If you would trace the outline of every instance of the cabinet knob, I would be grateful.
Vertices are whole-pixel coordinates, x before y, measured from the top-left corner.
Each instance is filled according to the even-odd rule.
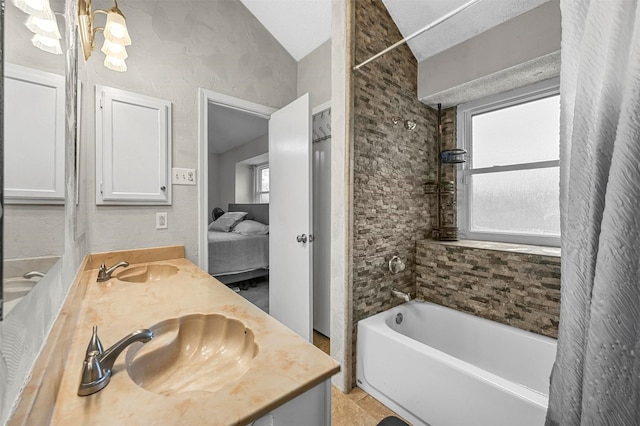
[[[166,185],[165,187],[164,185],[160,187],[161,191],[165,191],[166,189]]]

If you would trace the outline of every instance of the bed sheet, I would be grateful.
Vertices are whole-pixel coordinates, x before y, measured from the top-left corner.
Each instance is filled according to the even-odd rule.
[[[269,265],[269,235],[253,235],[247,236],[232,232],[226,232],[208,231],[209,251],[209,274],[216,276],[240,273],[258,269],[267,269]]]

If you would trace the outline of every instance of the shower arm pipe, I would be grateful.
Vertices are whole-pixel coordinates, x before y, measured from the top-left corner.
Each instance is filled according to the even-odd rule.
[[[477,3],[482,0],[470,0],[470,1],[455,9],[408,36],[392,45],[361,63],[353,67],[353,71],[356,71],[381,56],[408,42],[410,40],[431,29],[444,22],[463,11],[469,7]]]

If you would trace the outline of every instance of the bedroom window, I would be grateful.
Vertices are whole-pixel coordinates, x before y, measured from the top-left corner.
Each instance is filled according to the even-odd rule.
[[[458,219],[462,237],[470,239],[541,245],[559,246],[560,237],[559,190],[559,81],[555,79],[462,105],[458,107],[458,145],[468,152],[467,161],[458,175],[459,201]]]
[[[255,166],[254,171],[255,191],[255,195],[254,197],[255,203],[269,203],[269,163],[259,165]]]

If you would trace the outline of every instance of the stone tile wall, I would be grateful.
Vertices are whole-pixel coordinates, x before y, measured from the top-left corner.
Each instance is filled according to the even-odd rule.
[[[391,297],[390,287],[394,286],[403,291],[415,292],[415,242],[428,237],[435,221],[434,199],[426,196],[424,188],[429,174],[435,174],[437,112],[417,100],[417,63],[406,44],[353,73],[354,96],[353,197],[353,346],[355,355],[355,330],[358,321],[401,303],[399,299]],[[354,6],[355,63],[360,63],[402,38],[381,0],[358,0]],[[388,271],[388,261],[396,254],[406,263],[406,270],[394,276]],[[395,117],[416,122],[416,128],[410,131],[392,121]]]
[[[417,243],[416,274],[417,295],[425,300],[470,313],[474,315],[547,336],[557,338],[560,304],[560,257],[527,253],[510,252],[425,240]]]

